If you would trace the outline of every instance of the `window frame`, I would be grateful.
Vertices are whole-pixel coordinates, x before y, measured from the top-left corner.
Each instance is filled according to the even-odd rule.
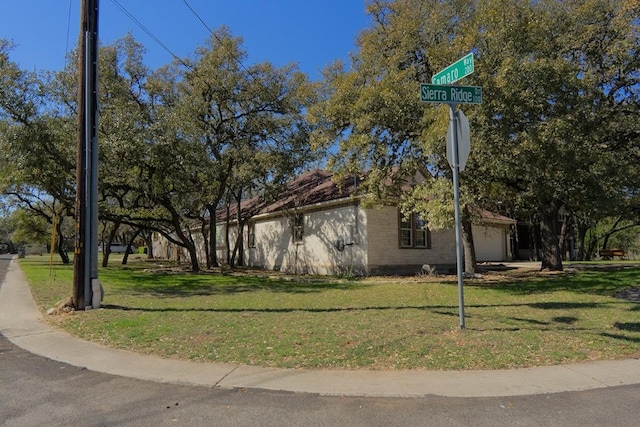
[[[399,248],[402,249],[431,249],[431,232],[427,224],[427,221],[422,219],[417,213],[411,213],[408,217],[399,212],[398,226]],[[420,245],[418,243],[418,235],[422,236]],[[407,238],[407,232],[408,234],[408,241]]]
[[[254,223],[250,223],[248,227],[248,231],[247,242],[249,248],[254,248],[256,247],[255,236],[255,225]]]
[[[413,248],[413,232],[412,221],[411,221],[413,214],[410,214],[409,218],[406,218],[401,212],[399,215],[399,247],[402,249]],[[408,233],[408,244],[406,238],[406,233]]]
[[[304,238],[304,213],[298,213],[293,216],[291,223],[292,243],[298,244],[303,242]]]

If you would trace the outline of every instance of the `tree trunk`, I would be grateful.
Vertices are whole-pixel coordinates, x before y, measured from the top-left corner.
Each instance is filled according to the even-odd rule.
[[[210,259],[208,263],[208,268],[218,267],[219,265],[217,255],[216,244],[217,240],[216,217],[216,209],[215,205],[208,205],[206,207],[209,217],[209,237],[208,241],[209,247],[209,255]]]
[[[201,224],[201,232],[203,239],[203,247],[205,252],[206,268],[211,270],[211,257],[210,253],[209,240],[207,228],[207,222],[206,218],[203,218]]]
[[[186,249],[188,253],[190,260],[192,272],[196,273],[200,271],[199,261],[197,255],[197,249],[191,233],[190,229],[186,229],[186,235],[185,232],[178,228],[176,228],[176,233],[182,243],[182,247]],[[176,227],[181,224],[176,220]],[[180,249],[177,250],[180,251]]]
[[[111,251],[110,250],[111,245],[114,239],[120,224],[119,222],[114,222],[113,228],[111,230],[107,239],[106,245],[104,245],[103,250],[103,255],[102,266],[103,268],[108,266],[108,262]]]
[[[587,260],[585,251],[586,245],[585,247],[586,234],[589,228],[586,224],[579,223],[577,227],[578,234],[577,239],[578,237],[578,247],[576,259],[579,261],[583,261]]]
[[[192,272],[196,273],[200,271],[199,262],[197,256],[197,251],[194,243],[193,242],[189,242],[186,246],[186,248],[189,254],[192,270]]]
[[[540,253],[539,249],[540,245],[540,231],[539,220],[536,218],[537,223],[531,220],[531,225],[529,228],[529,261],[540,261]]]
[[[586,257],[587,260],[590,260],[595,259],[595,256],[598,244],[598,238],[592,234],[591,238],[589,239],[587,252]]]
[[[141,229],[138,228],[129,241],[126,247],[124,257],[123,255],[122,265],[126,265],[128,261],[129,252],[129,248],[131,248],[133,244],[133,243],[140,233]]]
[[[152,259],[154,258],[153,243],[152,231],[146,230],[146,229],[141,231],[142,236],[145,242],[145,245],[147,249],[147,259],[151,260]]]
[[[543,203],[539,206],[540,222],[541,256],[541,270],[559,271],[563,270],[557,227],[558,213],[559,210],[554,201],[547,203]]]
[[[68,254],[64,248],[64,237],[62,233],[62,218],[56,223],[57,245],[57,251],[61,258],[62,264],[66,265],[70,263],[70,259]]]
[[[244,266],[244,226],[245,222],[242,218],[241,211],[242,189],[240,189],[237,194],[234,193],[236,203],[237,221],[237,235],[233,250],[231,266]]]
[[[238,248],[237,265],[240,266],[245,266],[244,253],[244,231],[245,221],[241,221],[243,222],[239,222],[238,229],[239,230],[237,244]]]
[[[226,258],[226,262],[229,266],[231,262],[230,237],[229,233],[230,213],[230,206],[228,202],[226,204],[226,210],[225,233],[225,238]]]
[[[189,255],[191,264],[192,272],[196,273],[200,271],[199,261],[197,255],[197,249],[191,233],[191,231],[188,225],[183,224],[181,217],[171,203],[168,201],[161,204],[171,213],[171,220],[173,228],[181,247],[185,248]],[[181,255],[178,251],[178,257]]]
[[[244,249],[244,235],[243,231],[244,227],[244,222],[239,221],[237,227],[238,232],[236,237],[229,264],[232,269],[236,266],[244,266],[244,259],[243,255]]]
[[[520,238],[518,229],[517,225],[515,225],[512,231],[513,238],[511,242],[512,242],[512,260],[520,260],[520,255],[519,251],[520,245]]]
[[[567,221],[563,221],[560,227],[559,234],[559,249],[560,255],[562,260],[566,260],[567,244],[566,240],[567,238],[567,228],[568,226]]]
[[[473,241],[471,217],[468,209],[465,205],[461,219],[462,240],[464,252],[464,272],[468,274],[475,274],[477,265],[474,241]]]

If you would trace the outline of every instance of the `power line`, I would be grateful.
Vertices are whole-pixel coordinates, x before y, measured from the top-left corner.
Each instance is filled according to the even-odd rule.
[[[111,0],[113,4],[114,4],[128,17],[137,25],[148,35],[160,46],[166,51],[175,59],[187,67],[188,65],[172,51],[154,34],[148,29],[132,14],[117,0]]]
[[[193,8],[191,6],[186,0],[182,0],[185,4],[190,10],[199,20],[205,27],[209,32],[209,33],[214,34],[214,33],[212,30]]]
[[[189,9],[204,26],[208,31],[232,57],[234,61],[238,63],[241,68],[248,74],[253,81],[257,83],[262,91],[270,98],[275,97],[271,92],[266,86],[259,78],[255,76],[253,71],[248,69],[244,64],[240,58],[234,52],[229,49],[227,45],[206,23],[203,19],[193,8],[188,2],[187,0],[183,0],[184,3]],[[274,98],[277,99],[277,96]]]
[[[260,85],[262,91],[263,91],[271,98],[273,95],[259,78],[255,76],[253,72],[247,68],[236,54],[230,50],[218,34],[209,27],[204,20],[186,0],[182,0],[187,7],[208,31],[227,51],[239,65],[254,81]],[[194,70],[194,67],[178,56],[172,51],[156,36],[117,0],[111,0],[114,5],[115,5],[159,45],[181,64],[189,69]],[[203,78],[199,76],[197,77],[204,82]]]
[[[188,2],[187,0],[182,0],[187,7],[194,15],[203,25],[212,36],[221,44],[239,65],[255,80],[254,76],[251,73],[244,65],[240,59],[232,52],[226,47],[226,45],[214,31],[208,26],[204,20],[193,8]]]
[[[66,69],[68,57],[69,41],[71,23],[72,1],[73,0],[69,0],[68,18],[67,31],[66,38],[65,51],[64,62],[65,62],[64,66]]]
[[[249,74],[254,81],[259,82],[257,78],[253,74],[243,63],[235,54],[235,53],[231,51],[223,41],[206,23],[194,9],[190,5],[187,0],[183,0],[184,3],[197,18],[204,26],[208,31],[227,51],[240,66],[243,69]]]

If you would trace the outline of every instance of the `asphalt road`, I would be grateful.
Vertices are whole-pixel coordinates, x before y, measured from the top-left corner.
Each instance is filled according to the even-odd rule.
[[[246,389],[227,389],[183,386],[142,381],[93,372],[33,355],[15,346],[0,335],[0,426],[240,426],[493,426],[636,426],[640,417],[640,385],[608,388],[579,392],[496,398],[451,398],[432,396],[424,398],[381,398],[337,397]],[[8,256],[0,256],[0,284],[8,265]]]

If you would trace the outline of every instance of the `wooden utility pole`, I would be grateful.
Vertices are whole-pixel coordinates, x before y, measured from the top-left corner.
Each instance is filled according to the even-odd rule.
[[[81,0],[81,8],[80,31],[78,47],[78,103],[76,185],[76,232],[74,258],[73,302],[75,308],[81,310],[100,304],[100,294],[97,299],[93,289],[100,289],[97,277],[97,72],[98,50],[98,0]]]

